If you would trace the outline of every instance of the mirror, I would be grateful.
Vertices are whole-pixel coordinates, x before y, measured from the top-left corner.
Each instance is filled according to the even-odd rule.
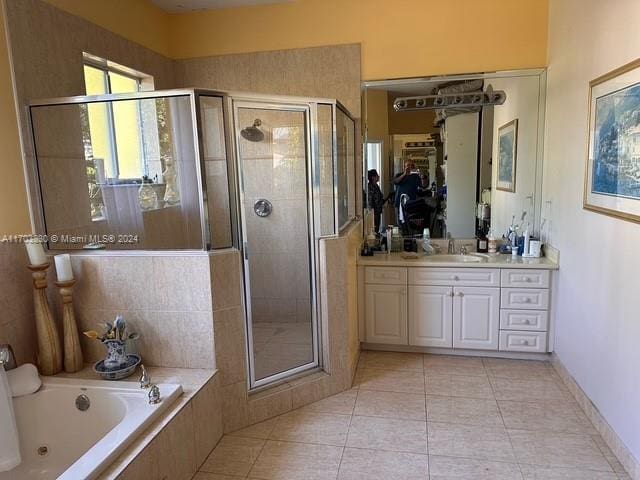
[[[513,223],[536,232],[539,226],[546,70],[530,70],[364,82],[363,99],[365,111],[364,172],[365,217],[370,225],[379,232],[387,225],[400,225],[405,235],[420,235],[425,227],[430,229],[431,238],[444,238],[449,234],[455,238],[467,239],[485,235],[492,229],[497,239],[503,236]]]

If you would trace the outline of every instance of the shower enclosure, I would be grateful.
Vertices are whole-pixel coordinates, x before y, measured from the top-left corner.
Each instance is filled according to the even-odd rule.
[[[355,215],[355,135],[353,119],[337,100],[233,93],[203,90],[172,90],[113,95],[75,97],[32,102],[29,107],[34,150],[31,176],[37,231],[47,236],[49,250],[212,250],[237,247],[243,254],[249,387],[256,388],[307,370],[321,367],[320,320],[318,281],[318,242],[321,237],[335,236]]]

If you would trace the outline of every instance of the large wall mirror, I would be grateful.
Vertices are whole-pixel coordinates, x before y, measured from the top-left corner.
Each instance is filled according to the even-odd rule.
[[[365,214],[371,227],[381,231],[388,225],[401,225],[405,235],[420,235],[424,227],[429,227],[432,238],[472,238],[478,235],[486,235],[491,228],[497,238],[502,237],[513,223],[538,231],[540,212],[546,71],[542,69],[476,74],[365,82],[363,92],[365,115],[364,174]]]

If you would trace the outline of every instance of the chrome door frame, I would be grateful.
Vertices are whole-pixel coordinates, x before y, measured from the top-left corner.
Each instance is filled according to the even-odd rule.
[[[233,114],[232,125],[234,136],[235,170],[237,185],[237,207],[239,214],[239,248],[242,254],[243,262],[245,313],[245,321],[247,328],[247,345],[248,387],[250,392],[283,380],[297,374],[320,367],[319,298],[317,294],[319,285],[317,268],[318,254],[314,202],[317,194],[314,182],[317,172],[316,160],[317,140],[312,125],[314,111],[312,102],[297,103],[293,102],[231,96],[230,101]],[[257,380],[255,370],[250,274],[246,232],[247,233],[244,183],[240,145],[240,127],[238,117],[239,109],[286,111],[303,113],[305,121],[305,171],[307,178],[307,191],[306,195],[308,216],[309,274],[311,298],[312,328],[313,361]]]

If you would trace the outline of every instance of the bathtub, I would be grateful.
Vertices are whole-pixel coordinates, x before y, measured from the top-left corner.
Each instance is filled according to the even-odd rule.
[[[137,382],[105,381],[44,377],[42,388],[35,394],[14,398],[14,407],[20,440],[22,463],[14,469],[0,474],[0,480],[47,480],[51,479],[70,480],[94,479],[164,410],[182,393],[181,385],[159,384],[162,401],[154,405],[148,404],[147,391],[140,389]],[[76,401],[80,395],[86,395],[90,402],[88,409],[81,411],[76,404],[84,407],[82,400]]]

